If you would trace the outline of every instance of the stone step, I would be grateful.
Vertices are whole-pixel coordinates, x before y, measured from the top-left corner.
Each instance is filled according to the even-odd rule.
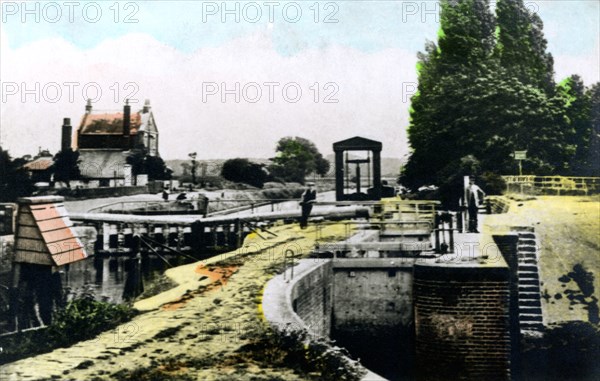
[[[518,245],[531,245],[535,246],[536,244],[536,240],[532,238],[533,239],[529,239],[520,237],[519,236]]]
[[[537,315],[541,316],[542,312],[541,306],[537,307],[533,306],[527,306],[519,305],[519,314],[528,315]]]
[[[522,253],[516,258],[523,259],[537,259],[537,254],[535,253]]]
[[[520,330],[523,331],[532,330],[537,331],[541,331],[545,328],[544,327],[543,323],[539,323],[521,322],[520,325]]]
[[[521,294],[519,294],[519,303],[530,303],[528,302],[535,303],[542,303],[542,298],[539,292],[537,297],[533,296],[531,296],[532,294],[530,293],[526,295],[528,296],[524,296]]]
[[[519,264],[522,265],[537,265],[538,262],[536,258],[520,258],[519,260]]]
[[[534,300],[536,299],[524,299],[526,300],[520,299],[518,303],[519,306],[522,307],[541,307],[541,301],[540,299]]]
[[[534,253],[537,251],[537,247],[534,245],[519,245],[518,247],[517,245],[517,250],[519,253],[519,254],[527,252],[528,253]]]
[[[534,231],[534,227],[530,226],[512,226],[511,229],[512,231],[520,233],[527,232],[532,232]]]
[[[535,233],[531,232],[520,232],[518,233],[519,239],[519,241],[525,239],[531,239],[535,240],[536,236],[535,237]]]
[[[538,286],[537,288],[536,286],[535,291],[523,290],[519,290],[518,295],[519,293],[519,298],[526,300],[527,299],[540,299],[541,297],[541,292]],[[523,286],[526,287],[532,287],[530,286]]]
[[[520,280],[519,278],[518,284],[522,286],[538,286],[539,288],[539,279],[525,279],[521,278]]]
[[[539,279],[539,272],[535,271],[522,271],[518,272],[519,279]]]
[[[520,273],[524,271],[533,272],[538,272],[538,267],[535,265],[519,265],[518,268],[518,272]]]
[[[519,321],[522,322],[540,322],[540,324],[543,320],[541,314],[523,314],[519,313]]]
[[[539,294],[540,290],[539,286],[518,286],[519,295],[522,292],[534,293],[538,292]]]

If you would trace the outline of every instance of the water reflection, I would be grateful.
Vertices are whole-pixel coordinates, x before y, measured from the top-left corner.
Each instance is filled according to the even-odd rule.
[[[136,256],[128,255],[107,255],[101,254],[64,266],[60,271],[63,291],[68,299],[80,294],[87,290],[92,290],[97,300],[113,303],[123,303],[131,300],[140,294],[148,283],[157,279],[171,266],[177,266],[192,262],[192,260],[181,256],[164,254],[160,257],[154,254],[140,254]]]

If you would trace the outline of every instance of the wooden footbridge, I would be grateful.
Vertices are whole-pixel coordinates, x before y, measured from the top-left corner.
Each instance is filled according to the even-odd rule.
[[[275,235],[268,229],[278,221],[293,222],[299,217],[299,211],[290,210],[286,211],[262,212],[246,215],[234,214],[201,218],[196,215],[170,215],[154,216],[123,214],[93,213],[71,213],[69,216],[74,225],[94,227],[98,233],[94,248],[95,253],[127,253],[139,251],[171,251],[200,253],[234,249],[241,246],[245,236],[252,232],[264,238]],[[366,206],[348,205],[336,206],[335,203],[318,203],[312,214],[313,218],[334,221],[369,217],[369,210]]]

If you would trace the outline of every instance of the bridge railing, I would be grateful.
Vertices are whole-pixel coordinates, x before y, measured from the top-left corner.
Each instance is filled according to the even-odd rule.
[[[580,177],[558,176],[542,176],[529,175],[525,176],[502,176],[506,183],[508,192],[532,193],[566,194],[578,193],[587,195],[600,192],[600,178],[596,177]]]

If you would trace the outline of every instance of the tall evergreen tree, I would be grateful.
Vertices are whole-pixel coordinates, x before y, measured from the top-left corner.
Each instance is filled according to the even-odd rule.
[[[590,116],[590,104],[589,93],[587,93],[582,79],[577,75],[573,75],[560,83],[557,87],[557,96],[561,99],[566,119],[565,142],[569,147],[573,154],[569,162],[569,173],[575,175],[582,175],[586,173],[590,167],[589,158],[590,141],[592,136],[592,128]]]
[[[552,59],[546,52],[546,42],[543,38],[541,20],[526,10],[520,0],[507,0],[498,9],[498,22],[503,24],[496,30],[499,38],[505,40],[503,48],[494,48],[494,17],[490,14],[488,0],[463,0],[458,2],[443,1],[441,11],[441,27],[438,44],[427,42],[425,53],[420,53],[417,67],[419,82],[418,91],[411,100],[411,119],[408,131],[412,152],[401,179],[404,184],[413,188],[430,183],[443,184],[460,161],[468,156],[479,162],[481,170],[499,173],[516,173],[516,163],[510,155],[516,150],[529,150],[529,157],[523,168],[529,173],[543,174],[564,173],[568,169],[569,155],[573,154],[572,146],[564,142],[567,130],[561,98],[552,96]]]
[[[419,60],[417,66],[419,82],[418,91],[411,100],[411,123],[409,127],[409,140],[414,151],[406,166],[403,181],[406,185],[414,187],[427,183],[437,182],[436,174],[448,164],[448,160],[453,158],[458,159],[466,155],[463,148],[455,145],[469,128],[468,121],[456,119],[465,105],[465,94],[461,92],[478,79],[484,77],[489,70],[488,66],[489,58],[493,51],[493,41],[494,19],[490,12],[488,0],[467,0],[453,1],[443,0],[441,4],[441,23],[438,44],[427,42],[425,53],[419,53]]]
[[[537,14],[530,11],[525,7],[523,0],[499,0],[496,9],[497,20],[495,56],[499,59],[502,66],[507,69],[509,75],[518,79],[521,83],[539,88],[550,94],[554,87],[553,56],[547,52],[547,42],[543,34],[543,22]]]
[[[600,81],[591,86],[587,93],[590,103],[590,120],[591,124],[590,133],[590,145],[587,162],[589,165],[588,170],[583,174],[590,176],[600,176]]]
[[[465,67],[475,69],[485,62],[493,51],[494,43],[493,33],[494,27],[494,18],[489,9],[489,0],[441,0],[441,7],[439,39],[438,45],[440,52],[439,56],[440,70],[442,74],[451,74],[461,70]]]

